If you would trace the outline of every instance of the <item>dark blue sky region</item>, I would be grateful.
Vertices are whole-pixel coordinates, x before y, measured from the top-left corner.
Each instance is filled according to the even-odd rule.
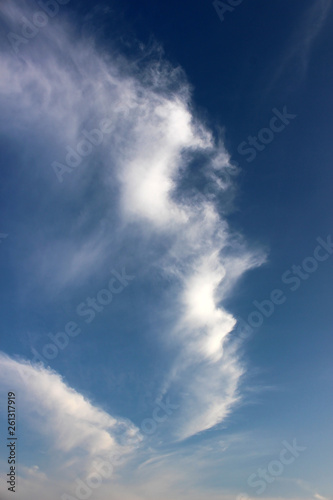
[[[1,222],[0,226],[2,330],[0,359],[1,407],[5,409],[8,391],[14,391],[20,411],[17,498],[28,500],[93,498],[97,500],[170,500],[249,500],[254,499],[333,500],[330,474],[332,463],[332,161],[333,16],[331,0],[177,2],[135,1],[109,2],[67,1],[7,2],[0,7],[0,68]],[[5,446],[0,451],[1,471],[9,472]],[[5,481],[0,482],[1,499],[13,498]],[[0,422],[5,432],[7,416],[3,411]]]

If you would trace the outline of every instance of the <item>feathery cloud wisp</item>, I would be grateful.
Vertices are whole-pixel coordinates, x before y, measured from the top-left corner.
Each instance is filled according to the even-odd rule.
[[[34,160],[31,169],[22,173],[28,180],[32,175],[43,195],[27,230],[35,237],[25,239],[28,256],[24,263],[41,291],[77,289],[96,269],[101,269],[107,261],[115,232],[120,243],[135,227],[138,240],[145,247],[154,241],[148,258],[136,245],[136,259],[148,269],[155,267],[170,285],[174,294],[165,297],[164,311],[168,311],[169,321],[159,327],[160,342],[166,339],[178,352],[163,380],[160,396],[168,391],[177,396],[180,406],[179,414],[167,422],[168,440],[182,440],[220,424],[240,399],[239,384],[244,371],[236,350],[228,341],[235,324],[233,316],[223,308],[223,301],[239,278],[247,271],[261,265],[265,258],[261,251],[249,250],[242,237],[231,230],[219,209],[218,195],[208,198],[188,178],[188,172],[198,158],[202,160],[201,183],[230,167],[230,158],[223,144],[194,113],[189,86],[179,68],[173,68],[162,58],[140,68],[136,61],[125,59],[113,48],[108,54],[76,37],[69,26],[57,20],[22,49],[23,60],[17,59],[3,49],[0,55],[3,71],[0,87],[0,103],[4,111],[1,129],[21,142],[25,154],[28,149]],[[138,430],[128,421],[117,419],[98,409],[65,384],[58,374],[1,356],[1,366],[12,373],[18,384],[22,384],[16,374],[18,367],[30,381],[26,397],[28,406],[37,401],[46,417],[40,424],[41,433],[51,429],[51,437],[58,436],[51,446],[68,454],[68,461],[84,469],[82,459],[76,461],[76,450],[80,449],[85,456],[104,455],[113,449],[127,452],[126,438],[139,437]],[[87,161],[63,173],[63,183],[59,184],[51,165],[54,160],[65,162],[66,151],[76,151],[83,140],[82,129],[95,130],[103,117],[110,121],[109,133],[102,146],[93,150]],[[51,195],[62,205],[65,217],[59,218],[49,203]],[[83,217],[72,217],[71,204],[76,202],[84,207]],[[9,8],[4,12],[13,24],[18,20]],[[122,445],[116,440],[122,428],[126,439]],[[218,186],[221,192],[229,187],[220,182]],[[52,223],[47,219],[50,210]]]

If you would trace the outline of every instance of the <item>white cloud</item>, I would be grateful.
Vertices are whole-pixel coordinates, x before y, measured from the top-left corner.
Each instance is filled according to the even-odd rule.
[[[173,438],[181,440],[211,428],[223,421],[240,398],[238,388],[244,369],[236,351],[228,341],[236,320],[223,307],[223,300],[243,273],[261,264],[265,260],[261,251],[249,251],[240,235],[234,234],[221,214],[215,199],[207,199],[204,195],[182,187],[192,161],[201,155],[205,170],[200,181],[215,178],[229,166],[230,158],[221,140],[215,141],[207,126],[195,117],[189,87],[180,71],[172,68],[163,60],[140,69],[112,51],[107,57],[59,26],[58,19],[21,50],[26,62],[21,62],[3,51],[1,57],[3,76],[0,86],[0,101],[4,110],[6,133],[29,138],[29,128],[35,127],[47,143],[48,163],[35,163],[34,170],[42,179],[42,186],[47,193],[59,192],[60,187],[50,166],[53,160],[64,161],[66,145],[76,148],[83,127],[96,128],[101,118],[110,118],[112,131],[101,148],[95,151],[88,162],[64,177],[64,192],[69,199],[79,199],[93,219],[98,203],[87,196],[87,190],[94,181],[98,182],[98,197],[104,200],[101,230],[91,230],[81,235],[81,221],[74,221],[68,235],[62,233],[57,225],[53,234],[52,227],[31,242],[27,268],[32,266],[42,288],[78,286],[82,279],[95,271],[94,262],[103,267],[112,238],[111,208],[117,213],[117,225],[125,231],[134,226],[143,239],[152,237],[168,242],[167,251],[152,247],[149,265],[155,266],[164,277],[174,285],[174,300],[165,302],[165,309],[169,309],[172,327],[160,327],[161,342],[164,337],[179,351],[170,372],[166,374],[161,394],[170,391],[180,399],[180,413],[166,422]],[[118,444],[117,437],[122,428],[126,439],[138,435],[137,429],[127,421],[114,418],[96,407],[68,386],[53,372],[1,356],[0,368],[7,378],[9,372],[20,388],[26,387],[17,373],[23,373],[27,384],[25,396],[28,407],[35,403],[40,410],[37,416],[41,432],[53,439],[53,447],[68,455],[65,464],[72,464],[78,448],[87,457],[106,454],[112,450],[126,452],[132,445]],[[47,194],[36,217],[50,207]],[[220,189],[227,189],[223,182],[217,182]],[[87,464],[78,458],[74,465]]]
[[[229,156],[220,139],[215,143],[212,133],[194,114],[188,85],[179,71],[170,67],[167,62],[153,63],[140,70],[112,52],[105,59],[96,49],[82,41],[71,42],[72,33],[63,32],[59,39],[60,28],[56,21],[39,35],[39,44],[32,41],[24,49],[24,65],[2,52],[4,72],[0,90],[0,100],[9,117],[13,109],[19,109],[18,119],[5,124],[10,132],[40,119],[45,134],[51,134],[53,143],[50,161],[64,157],[66,143],[74,147],[81,138],[81,130],[85,127],[95,128],[100,119],[106,117],[110,119],[112,132],[106,139],[105,147],[96,151],[98,167],[92,167],[92,160],[63,179],[73,197],[80,198],[95,212],[97,203],[83,195],[93,175],[99,178],[99,195],[105,199],[104,224],[101,230],[88,232],[79,238],[81,222],[74,222],[69,236],[61,236],[58,230],[55,238],[49,230],[46,242],[42,233],[32,244],[29,272],[32,264],[39,279],[52,291],[52,285],[61,288],[77,284],[105,262],[112,238],[109,216],[112,207],[119,211],[118,225],[133,224],[142,231],[142,238],[147,234],[169,241],[168,252],[157,253],[151,263],[160,268],[164,275],[175,279],[175,293],[178,299],[178,311],[170,311],[174,325],[173,331],[163,332],[179,349],[179,354],[161,392],[169,389],[181,393],[190,392],[191,396],[181,402],[180,418],[184,423],[175,422],[177,438],[183,438],[210,428],[222,421],[239,398],[238,384],[244,371],[237,358],[237,353],[227,348],[229,335],[235,325],[235,319],[220,304],[239,277],[248,270],[261,264],[264,258],[261,252],[248,251],[240,236],[232,233],[226,221],[219,213],[214,199],[207,200],[203,195],[187,196],[186,191],[177,191],[194,157],[199,154],[204,158],[206,172],[202,180],[216,176],[230,165]],[[101,431],[94,443],[96,447],[112,445],[112,438]],[[50,167],[44,189],[60,189]],[[61,442],[73,446],[80,435],[62,436],[65,431],[59,429]],[[116,185],[117,199],[110,199],[109,188]],[[47,55],[41,42],[44,35],[48,42]],[[48,166],[44,164],[34,167],[40,172]],[[84,423],[86,438],[89,443],[89,429]],[[219,183],[221,190],[227,187]]]
[[[82,472],[90,467],[91,458],[115,455],[124,455],[131,452],[135,449],[134,443],[139,444],[142,439],[138,430],[130,421],[120,418],[116,418],[94,405],[82,395],[67,385],[56,372],[38,365],[33,365],[27,362],[15,360],[0,353],[0,377],[2,381],[10,379],[12,391],[18,394],[18,400],[20,414],[25,415],[25,422],[29,423],[31,432],[43,437],[45,444],[60,454],[68,469]],[[4,381],[1,385],[1,394],[5,393]],[[39,474],[38,469],[30,469],[31,473]]]

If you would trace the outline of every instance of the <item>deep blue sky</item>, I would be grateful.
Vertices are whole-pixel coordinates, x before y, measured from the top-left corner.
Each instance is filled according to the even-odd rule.
[[[39,8],[36,3],[5,3],[0,13],[1,28],[0,143],[2,152],[1,213],[1,264],[2,343],[1,348],[1,398],[15,388],[27,418],[20,426],[21,482],[29,498],[40,499],[50,490],[56,499],[65,493],[75,495],[75,479],[89,477],[94,459],[104,459],[113,451],[126,456],[126,464],[92,493],[97,500],[113,499],[186,498],[235,500],[279,498],[333,500],[330,472],[332,465],[332,257],[329,244],[332,227],[332,162],[333,14],[330,0],[243,1],[221,21],[212,2],[168,1],[79,2],[71,0],[14,54],[7,33],[20,33],[23,15],[30,20]],[[101,129],[102,119],[109,119],[110,129],[76,169],[68,167],[60,183],[51,164],[64,163],[68,148],[78,150],[83,130]],[[307,448],[270,483],[261,479],[262,493],[248,479],[279,458],[283,441],[294,442]],[[295,116],[249,163],[239,146],[262,133],[282,109]],[[275,289],[281,290],[285,301],[244,339],[244,322],[255,309],[253,302],[267,300]],[[88,297],[93,298],[123,269],[134,278],[106,306],[87,304]],[[63,332],[69,321],[82,331],[51,359],[45,359],[45,345],[51,342],[49,333]],[[157,414],[156,402],[169,398],[180,407],[148,434],[144,421]],[[297,265],[317,267],[292,289]],[[35,365],[34,351],[44,354],[44,365]],[[237,176],[226,174],[234,164],[238,166]],[[130,431],[138,437],[134,444],[128,440]],[[6,471],[6,456],[1,449],[1,462]],[[62,463],[69,464],[65,476],[61,471]]]

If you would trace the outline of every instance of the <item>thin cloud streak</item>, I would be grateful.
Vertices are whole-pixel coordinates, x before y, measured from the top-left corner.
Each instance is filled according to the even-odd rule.
[[[332,5],[332,0],[314,0],[312,5],[304,12],[297,27],[288,42],[288,46],[280,62],[266,91],[266,96],[278,82],[278,81],[291,66],[293,73],[296,77],[298,82],[302,80],[306,74],[311,55],[312,48],[317,38],[323,29]]]

